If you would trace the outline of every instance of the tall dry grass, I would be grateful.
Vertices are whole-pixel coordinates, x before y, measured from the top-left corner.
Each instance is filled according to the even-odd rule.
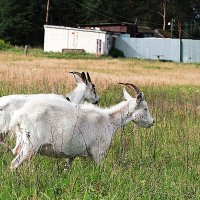
[[[98,88],[103,89],[109,85],[121,82],[132,82],[139,85],[151,85],[155,86],[168,85],[193,85],[197,86],[200,85],[200,65],[196,64],[184,64],[168,62],[151,61],[132,59],[111,59],[91,60],[75,59],[71,60],[63,59],[53,59],[29,56],[19,55],[12,53],[0,53],[0,80],[3,81],[9,82],[14,85],[28,85],[34,83],[39,83],[45,80],[52,84],[59,82],[67,84],[70,89],[74,86],[74,82],[72,76],[67,72],[72,71],[88,71],[91,73],[92,77]]]

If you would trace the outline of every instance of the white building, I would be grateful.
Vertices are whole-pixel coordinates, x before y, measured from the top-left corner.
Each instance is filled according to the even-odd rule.
[[[85,52],[100,55],[107,55],[111,45],[111,35],[105,32],[106,31],[94,30],[90,30],[75,28],[60,26],[44,25],[44,51],[49,52],[62,52],[66,49],[83,49]]]

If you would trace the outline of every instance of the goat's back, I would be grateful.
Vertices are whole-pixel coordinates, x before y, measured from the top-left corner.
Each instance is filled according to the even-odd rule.
[[[83,156],[87,155],[87,147],[97,146],[98,145],[109,146],[111,140],[111,136],[110,131],[112,129],[111,124],[109,124],[108,116],[105,113],[101,112],[93,106],[82,106],[76,105],[65,100],[53,98],[49,98],[47,103],[38,99],[32,100],[26,103],[24,107],[17,111],[11,122],[11,128],[15,127],[18,125],[20,126],[21,130],[25,130],[23,134],[29,132],[31,136],[31,143],[39,148],[44,145],[53,145],[56,155],[61,152],[65,155],[75,156],[78,155]],[[49,154],[47,151],[46,155]],[[45,151],[42,153],[45,154]]]

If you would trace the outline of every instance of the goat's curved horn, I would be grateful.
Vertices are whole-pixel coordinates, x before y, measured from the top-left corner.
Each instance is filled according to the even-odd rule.
[[[122,82],[118,83],[129,87],[135,90],[138,95],[140,92],[139,88],[135,85],[131,83],[120,83]]]
[[[87,78],[88,82],[92,83],[90,82],[92,82],[90,76],[88,72],[87,73]]]

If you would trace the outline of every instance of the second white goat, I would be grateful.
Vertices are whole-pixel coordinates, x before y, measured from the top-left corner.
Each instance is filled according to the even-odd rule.
[[[75,103],[76,104],[80,104],[85,102],[83,101],[89,101],[87,102],[96,104],[99,100],[99,98],[96,93],[95,86],[92,82],[89,73],[85,74],[83,71],[82,73],[76,72],[71,72],[74,76],[77,86],[74,90],[66,95],[66,99],[64,96],[55,94],[41,94],[19,95],[12,95],[4,96],[0,98],[0,144],[4,145],[3,139],[8,135],[9,131],[9,127],[10,121],[14,111],[18,110],[19,109],[28,101],[33,98],[33,99],[37,99],[38,98],[44,100],[42,101],[47,101],[51,97],[67,100]]]

